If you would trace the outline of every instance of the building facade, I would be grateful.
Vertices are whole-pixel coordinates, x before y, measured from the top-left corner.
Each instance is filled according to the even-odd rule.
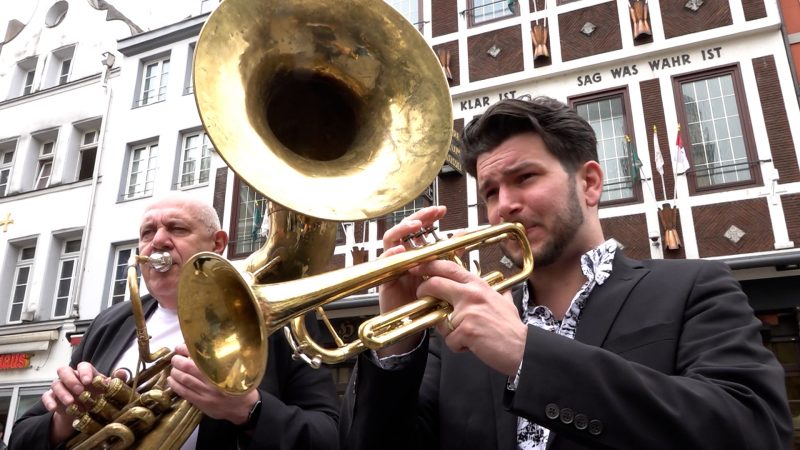
[[[774,0],[639,1],[629,0],[394,0],[389,2],[420,30],[436,54],[449,80],[456,133],[498,99],[547,95],[569,103],[592,124],[598,134],[598,151],[606,178],[600,212],[607,238],[620,240],[629,256],[640,258],[708,258],[726,261],[740,280],[764,326],[764,337],[785,365],[792,406],[800,397],[800,350],[797,346],[800,273],[800,118],[795,67],[790,56],[798,26],[784,22],[792,5]],[[192,78],[194,48],[200,31],[216,1],[200,1],[186,8],[185,19],[144,32],[117,10],[111,21],[93,2],[41,2],[27,21],[10,24],[0,54],[0,108],[0,371],[0,415],[10,432],[14,418],[46,389],[93,317],[108,306],[130,298],[124,269],[136,246],[140,213],[154,196],[181,189],[214,205],[231,240],[225,256],[240,260],[264,244],[266,198],[248,186],[217,154],[195,108]],[[429,188],[407,206],[384,217],[341,224],[330,268],[347,267],[379,256],[383,231],[409,213],[429,204],[447,204],[448,214],[438,226],[446,234],[487,223],[473,180],[460,169],[457,138],[447,162]],[[327,307],[334,326],[346,339],[354,335],[361,320],[377,312],[375,289],[368,289]],[[489,248],[467,255],[484,269],[508,270],[498,249]],[[350,377],[350,363],[333,368],[340,386]]]

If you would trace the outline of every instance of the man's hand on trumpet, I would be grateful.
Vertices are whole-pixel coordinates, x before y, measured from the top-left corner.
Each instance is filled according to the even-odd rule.
[[[259,398],[259,391],[254,389],[243,396],[232,396],[221,391],[205,378],[195,364],[190,358],[185,344],[180,344],[176,349],[176,354],[172,359],[173,368],[168,379],[169,384],[178,396],[187,400],[210,418],[227,420],[235,425],[243,425],[248,419],[248,415]]]
[[[518,311],[511,298],[510,292],[500,294],[477,274],[470,272],[455,262],[444,260],[435,260],[410,269],[411,274],[426,279],[419,286],[416,292],[416,298],[429,296],[449,302],[454,309],[447,319],[437,324],[437,330],[445,337],[445,341],[449,348],[455,352],[470,351],[488,366],[511,377],[515,376],[522,360],[527,336],[527,326],[520,320]]]
[[[383,239],[384,251],[380,257],[386,257],[406,251],[409,245],[404,238],[419,231],[424,228],[430,227],[446,214],[446,206],[430,206],[413,213],[385,232]],[[379,301],[381,313],[388,312],[416,299],[417,288],[423,280],[417,275],[407,273],[396,279],[382,284],[379,288]],[[377,350],[378,356],[383,357],[406,353],[418,345],[420,336],[410,336],[397,343]]]

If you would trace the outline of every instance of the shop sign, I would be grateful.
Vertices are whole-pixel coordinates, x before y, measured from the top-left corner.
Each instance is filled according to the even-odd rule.
[[[4,354],[0,355],[0,370],[23,369],[30,367],[30,362],[31,354],[23,353],[16,353],[14,354]]]

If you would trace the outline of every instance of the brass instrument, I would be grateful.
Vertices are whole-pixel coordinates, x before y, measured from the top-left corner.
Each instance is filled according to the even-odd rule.
[[[229,262],[219,255],[204,251],[185,262],[179,280],[178,313],[183,336],[193,361],[209,380],[227,393],[243,394],[257,386],[265,373],[269,335],[283,327],[297,355],[313,366],[341,361],[367,348],[379,347],[437,322],[448,314],[449,303],[425,298],[409,304],[402,315],[380,316],[361,329],[361,339],[345,345],[321,310],[325,304],[400,276],[415,264],[504,239],[516,239],[527,256],[520,272],[504,282],[496,272],[485,278],[500,291],[530,275],[533,266],[525,231],[519,224],[505,224],[349,268],[321,274],[334,246],[336,221],[371,219],[395,210],[417,197],[438,174],[450,145],[452,130],[452,101],[440,62],[416,29],[383,0],[352,0],[345,4],[332,0],[260,1],[226,0],[211,14],[195,47],[194,92],[202,122],[218,153],[239,176],[278,205],[267,243],[242,264]],[[310,339],[301,317],[316,308],[340,347],[335,350],[325,349]]]
[[[81,433],[69,441],[66,448],[78,450],[99,449],[117,449],[140,448],[179,449],[201,421],[202,413],[187,401],[176,396],[165,382],[171,367],[170,360],[175,353],[164,347],[151,354],[145,318],[138,288],[136,262],[149,264],[160,273],[169,270],[172,264],[170,253],[153,253],[150,257],[133,255],[128,265],[127,280],[131,295],[131,305],[136,325],[136,336],[139,349],[139,363],[134,377],[127,383],[118,378],[95,377],[92,383],[94,388],[99,394],[93,394],[87,390],[78,397],[83,409],[74,404],[67,409],[75,418],[72,426]],[[149,368],[146,363],[153,363]]]

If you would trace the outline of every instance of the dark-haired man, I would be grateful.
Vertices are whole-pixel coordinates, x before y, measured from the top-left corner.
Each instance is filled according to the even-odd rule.
[[[604,238],[598,212],[603,183],[592,127],[568,106],[549,98],[499,101],[466,127],[463,136],[465,168],[475,177],[491,223],[518,222],[525,227],[537,267],[528,280],[510,295],[500,295],[476,275],[449,261],[430,261],[411,270],[408,275],[381,287],[380,306],[384,312],[426,294],[448,301],[455,311],[437,327],[438,334],[416,335],[376,353],[361,355],[347,392],[340,425],[343,449],[574,449],[597,448],[630,449],[789,449],[791,424],[781,366],[760,341],[759,324],[738,284],[723,263],[703,261],[637,261],[626,257],[616,241]],[[406,251],[401,238],[444,217],[445,207],[432,207],[413,214],[384,234],[385,255]],[[512,242],[504,250],[511,259],[520,261],[520,247]]]

